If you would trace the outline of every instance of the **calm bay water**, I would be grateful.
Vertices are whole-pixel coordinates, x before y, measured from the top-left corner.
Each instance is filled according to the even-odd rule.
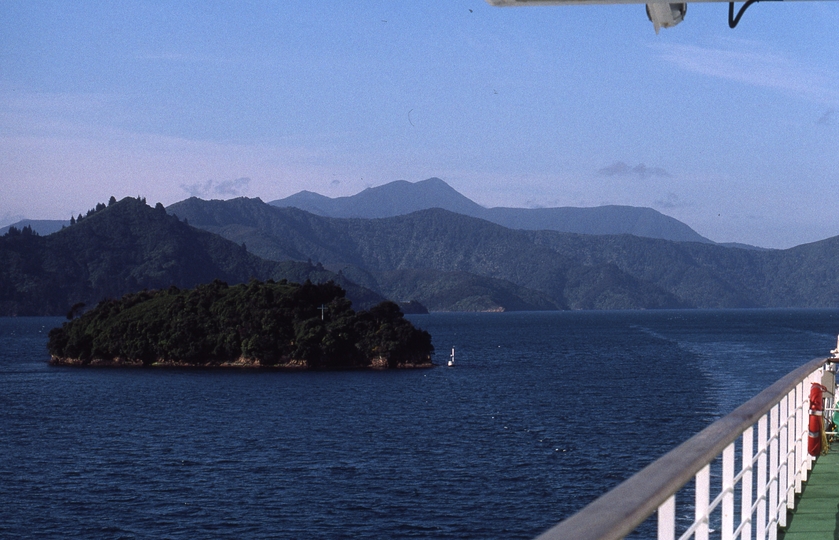
[[[62,323],[60,318],[0,319],[0,538],[530,538],[566,517],[802,363],[835,348],[839,310],[770,310],[457,314],[411,316],[413,322],[433,334],[439,368],[409,371],[300,373],[256,371],[154,369],[86,369],[48,366],[45,345],[49,329]],[[444,368],[451,346],[457,346],[457,366]]]

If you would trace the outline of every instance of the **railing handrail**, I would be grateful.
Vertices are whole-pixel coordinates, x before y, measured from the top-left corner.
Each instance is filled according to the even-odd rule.
[[[718,456],[747,429],[753,425],[795,387],[815,371],[836,358],[827,357],[814,359],[794,370],[724,417],[718,420],[591,503],[577,513],[540,535],[537,540],[619,540],[629,534],[696,475],[703,468]]]

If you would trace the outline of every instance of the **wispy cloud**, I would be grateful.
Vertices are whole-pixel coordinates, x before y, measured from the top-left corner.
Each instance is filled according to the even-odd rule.
[[[130,114],[129,99],[116,94],[98,93],[79,93],[17,92],[0,87],[0,135],[45,135],[63,137],[86,137],[101,138],[108,125],[126,120]]]
[[[817,125],[828,126],[834,125],[836,121],[836,111],[831,108],[826,111],[816,122]]]
[[[214,189],[217,194],[222,195],[238,196],[246,189],[251,180],[249,177],[243,177],[232,180],[224,181],[216,185]]]
[[[244,192],[251,180],[248,176],[231,180],[224,181],[216,183],[212,178],[203,183],[185,184],[179,186],[191,196],[202,198],[214,195],[225,196],[237,196]]]
[[[636,177],[640,179],[646,179],[652,177],[672,177],[672,175],[662,168],[656,167],[648,167],[643,163],[633,166],[631,166],[622,161],[618,161],[597,171],[599,175],[606,176],[629,176]]]
[[[181,63],[188,64],[200,63],[209,64],[231,64],[235,62],[233,59],[196,54],[174,53],[139,53],[133,56],[135,60],[155,62]]]
[[[806,65],[784,54],[766,50],[765,45],[743,40],[726,40],[718,47],[704,47],[693,45],[676,45],[661,47],[660,57],[684,70],[708,76],[735,81],[743,84],[777,90],[819,103],[831,104],[839,104],[839,78],[830,70]]]
[[[182,184],[179,186],[190,195],[188,196],[195,197],[204,198],[208,196],[212,187],[213,181],[209,180],[206,183]]]

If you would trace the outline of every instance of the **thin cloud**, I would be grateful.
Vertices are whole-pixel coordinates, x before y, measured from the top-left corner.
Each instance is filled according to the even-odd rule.
[[[836,114],[834,109],[828,109],[816,122],[817,125],[826,126],[830,126],[835,124],[835,118]]]
[[[215,186],[214,189],[215,193],[221,195],[225,195],[238,196],[246,189],[251,180],[249,177],[243,177],[234,180],[230,180],[222,182]]]
[[[663,168],[655,167],[648,167],[643,163],[633,166],[631,166],[621,161],[619,161],[598,170],[599,175],[612,177],[617,176],[627,177],[628,176],[636,177],[640,179],[646,179],[652,177],[672,177],[672,175]]]
[[[191,197],[206,198],[210,192],[213,182],[212,180],[208,180],[208,181],[202,184],[201,183],[189,184],[182,184],[179,186],[191,196]]]
[[[133,56],[135,60],[155,62],[180,63],[189,63],[220,64],[232,64],[233,60],[225,58],[194,54],[172,53],[140,53]]]
[[[191,196],[202,198],[206,198],[212,195],[227,196],[238,196],[246,189],[251,180],[248,176],[236,179],[225,181],[218,183],[211,179],[203,183],[185,184],[179,186]]]
[[[757,49],[766,46],[746,41],[726,40],[727,47],[711,48],[692,45],[674,45],[661,49],[660,58],[684,70],[716,78],[731,80],[747,85],[773,89],[818,103],[839,104],[839,80],[831,71],[807,66],[785,55]]]
[[[126,97],[115,94],[99,93],[81,93],[17,92],[6,90],[0,85],[0,102],[4,105],[0,110],[0,132],[5,136],[36,136],[79,137],[100,139],[112,133],[110,123],[115,120],[119,122],[132,118]]]

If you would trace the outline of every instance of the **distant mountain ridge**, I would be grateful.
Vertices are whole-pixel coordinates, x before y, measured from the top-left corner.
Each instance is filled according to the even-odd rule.
[[[279,207],[295,207],[317,215],[340,218],[360,218],[367,219],[393,217],[431,208],[439,208],[474,217],[486,209],[459,193],[439,178],[432,178],[415,183],[399,180],[384,185],[366,189],[353,196],[331,198],[308,191],[302,191],[287,198],[267,203]]]
[[[219,234],[238,243],[245,243],[252,252],[270,260],[316,260],[358,284],[398,301],[417,300],[431,310],[492,311],[496,310],[595,309],[686,307],[684,303],[668,293],[620,272],[611,264],[582,265],[562,254],[533,244],[523,231],[516,231],[475,218],[439,209],[425,210],[404,216],[379,219],[355,219],[325,218],[294,208],[276,208],[256,199],[241,198],[225,201],[207,201],[191,198],[166,208],[168,212],[188,219],[191,225]]]
[[[408,215],[377,219],[325,218],[294,208],[276,208],[255,199],[208,201],[192,198],[168,207],[168,211],[189,219],[190,224],[235,240],[266,259],[314,259],[355,282],[392,299],[417,300],[432,310],[560,309],[635,309],[695,307],[704,308],[839,307],[839,237],[784,250],[755,250],[695,242],[679,242],[628,235],[582,235],[546,230],[533,231],[513,230],[482,220],[440,209],[423,210]]]
[[[713,242],[697,233],[686,224],[650,208],[613,205],[596,207],[520,208],[485,208],[464,196],[438,177],[412,183],[401,180],[365,190],[353,196],[331,198],[308,191],[302,191],[289,197],[269,202],[273,206],[298,208],[323,217],[371,219],[393,217],[433,208],[439,208],[467,216],[483,219],[512,229],[531,230],[549,230],[582,234],[606,235],[629,234],[642,237],[670,240],[709,243]]]
[[[21,231],[24,227],[31,227],[32,230],[42,236],[48,235],[58,231],[65,227],[70,225],[69,220],[42,220],[22,219],[22,220],[4,227],[0,227],[0,235],[6,234],[12,227],[14,227]]]
[[[36,235],[29,227],[0,236],[0,316],[65,314],[82,302],[90,307],[102,299],[144,289],[183,288],[220,279],[233,284],[254,278],[322,282],[331,279],[347,290],[356,307],[375,304],[384,297],[400,302],[417,301],[433,311],[502,311],[506,310],[815,307],[839,307],[839,236],[785,250],[753,250],[696,242],[679,242],[628,235],[584,235],[545,230],[514,230],[480,219],[437,208],[389,218],[369,219],[326,218],[295,208],[276,208],[257,199],[238,198],[226,201],[206,201],[194,197],[168,207],[149,207],[143,200],[128,198],[101,206],[72,225],[47,236]]]

